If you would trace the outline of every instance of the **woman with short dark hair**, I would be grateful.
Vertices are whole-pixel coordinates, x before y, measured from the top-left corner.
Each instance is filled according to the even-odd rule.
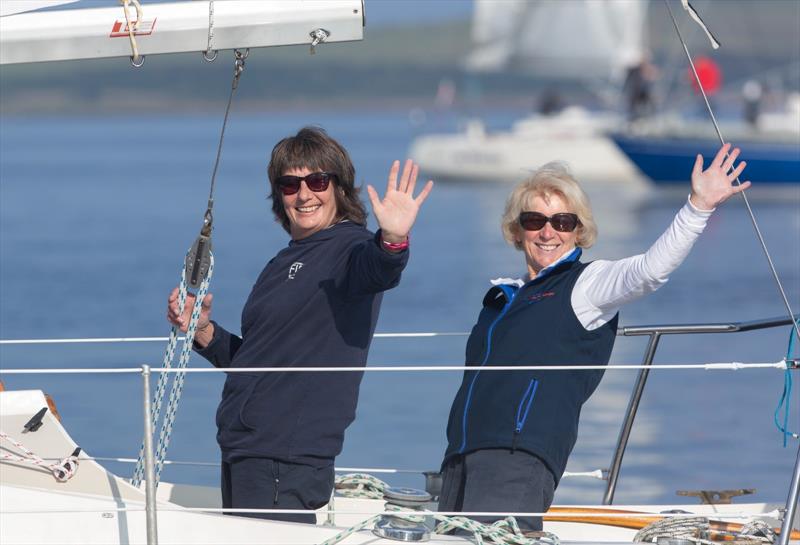
[[[439,506],[440,511],[541,513],[548,509],[577,437],[580,410],[601,381],[603,370],[525,370],[481,372],[483,366],[607,365],[614,344],[619,308],[658,289],[687,256],[715,208],[731,196],[749,187],[751,182],[731,186],[746,164],[732,168],[740,151],[725,144],[705,171],[699,154],[691,176],[691,195],[666,231],[646,253],[615,261],[599,260],[587,263],[580,262],[582,249],[592,246],[598,234],[587,195],[565,167],[555,162],[544,166],[516,187],[508,199],[501,226],[506,240],[525,255],[526,273],[522,279],[498,278],[483,299],[483,307],[466,345],[466,370],[452,406],[447,427],[448,444],[442,465],[443,485]],[[524,531],[542,530],[541,517],[523,517],[517,520]],[[499,515],[475,518],[487,523],[504,517]]]
[[[281,140],[273,149],[268,171],[274,217],[291,236],[290,243],[268,262],[258,278],[242,311],[241,336],[235,336],[210,319],[212,295],[206,296],[196,330],[195,349],[217,367],[301,367],[364,366],[380,308],[382,292],[397,285],[408,258],[408,234],[433,184],[429,181],[415,199],[414,192],[419,168],[408,160],[399,177],[400,165],[396,160],[391,167],[385,196],[381,200],[371,186],[366,187],[380,230],[374,234],[366,229],[366,213],[354,184],[355,170],[346,150],[321,128],[305,127],[295,135]],[[334,484],[334,459],[341,451],[345,430],[355,417],[361,372],[281,373],[237,373],[228,374],[217,413],[218,439],[222,454],[222,496],[224,508],[314,510],[328,503]],[[177,289],[168,298],[168,320],[186,331],[194,298],[188,298],[183,315],[178,312]],[[317,521],[313,514],[250,513],[245,516],[311,523]]]

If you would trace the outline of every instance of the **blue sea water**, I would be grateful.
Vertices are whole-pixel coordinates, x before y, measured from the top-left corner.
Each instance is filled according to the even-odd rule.
[[[177,283],[184,253],[200,228],[220,125],[219,116],[116,116],[104,117],[3,118],[0,122],[0,339],[166,336],[166,295]],[[781,370],[652,371],[626,456],[616,502],[679,502],[675,490],[756,488],[755,500],[784,502],[799,443],[793,439],[785,449],[772,417],[785,382]],[[237,331],[241,308],[263,264],[287,243],[287,235],[272,221],[267,197],[266,164],[273,143],[305,124],[322,124],[351,151],[361,184],[371,183],[382,192],[391,160],[403,158],[414,132],[404,111],[322,112],[231,116],[217,182],[214,238],[216,266],[212,285],[215,319]],[[503,242],[498,220],[510,185],[438,183],[423,208],[412,235],[412,257],[400,286],[385,295],[378,332],[467,332],[472,326],[490,278],[522,274],[523,257]],[[744,321],[786,314],[743,204],[737,199],[718,210],[688,259],[662,290],[622,310],[621,325]],[[437,469],[445,446],[444,431],[449,405],[461,379],[458,372],[368,373],[363,381],[357,419],[349,429],[338,466]],[[141,441],[141,378],[136,375],[7,375],[1,376],[9,389],[40,388],[53,395],[72,437],[93,456],[135,457]],[[632,199],[626,190],[590,189],[600,230],[599,243],[585,254],[588,259],[622,257],[646,250],[667,225],[689,192],[651,193]],[[1,369],[160,366],[164,343],[0,346]],[[608,467],[636,371],[610,371],[582,413],[580,437],[567,470],[585,471]],[[749,333],[663,338],[655,363],[773,362],[785,357],[789,328]],[[187,380],[170,447],[170,459],[217,462],[214,415],[224,377],[220,374],[190,374]],[[754,210],[793,309],[800,312],[800,199],[757,199],[762,188],[753,187]],[[374,340],[369,365],[462,364],[465,336]],[[599,503],[604,489],[602,481],[576,478],[562,481],[555,500],[562,503]],[[218,483],[217,468],[168,466],[162,479],[211,485]],[[639,364],[645,347],[643,339],[618,338],[612,363]],[[419,475],[387,476],[390,483],[422,487]],[[793,392],[791,428],[798,430],[799,387]],[[132,466],[113,462],[109,468],[122,475],[130,474]],[[209,366],[195,355],[189,366]]]

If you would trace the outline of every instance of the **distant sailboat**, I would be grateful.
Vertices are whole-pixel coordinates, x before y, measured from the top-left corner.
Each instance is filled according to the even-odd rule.
[[[626,69],[644,58],[643,32],[648,3],[635,0],[540,2],[520,0],[476,0],[472,28],[473,49],[465,62],[466,70],[474,72],[509,71],[531,73],[552,81],[579,82],[586,86],[605,86],[596,91],[619,97]],[[430,177],[458,180],[516,180],[545,163],[555,160],[566,161],[579,180],[631,184],[639,178],[636,170],[604,133],[621,127],[623,116],[611,111],[596,113],[577,107],[570,107],[554,115],[533,114],[515,122],[509,131],[489,133],[478,119],[470,121],[463,132],[452,134],[431,134],[420,136],[412,142],[410,155]]]
[[[657,185],[684,183],[698,153],[711,158],[719,147],[719,139],[711,124],[704,120],[700,122],[679,118],[661,117],[634,124],[624,132],[615,132],[610,135],[616,144],[646,177]],[[724,122],[720,124],[723,138],[741,148],[742,152],[740,159],[747,162],[747,169],[744,176],[755,183],[788,186],[800,184],[800,93],[792,93],[789,97],[783,110],[762,115],[755,124]]]

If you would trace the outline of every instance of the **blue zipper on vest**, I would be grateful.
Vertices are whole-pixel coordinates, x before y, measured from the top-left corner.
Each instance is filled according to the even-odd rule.
[[[532,378],[519,404],[516,419],[516,424],[512,441],[511,453],[515,451],[517,439],[523,428],[527,419],[532,402],[535,396],[538,385],[538,380]],[[525,405],[524,412],[523,411],[523,405]],[[527,398],[527,403],[524,402]]]
[[[501,285],[497,287],[503,290],[508,300],[501,312],[495,319],[490,326],[487,332],[487,345],[485,357],[480,367],[484,366],[488,360],[491,350],[491,339],[493,331],[496,325],[506,313],[511,305],[516,294],[520,290],[512,290],[509,286]],[[476,371],[468,390],[467,398],[465,402],[464,412],[462,416],[462,442],[459,448],[459,454],[462,454],[466,446],[466,434],[467,416],[468,412],[474,385],[480,372]]]

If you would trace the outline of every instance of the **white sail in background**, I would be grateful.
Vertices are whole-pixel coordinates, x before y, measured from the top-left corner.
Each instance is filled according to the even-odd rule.
[[[478,72],[503,70],[507,67],[514,52],[514,40],[520,20],[528,8],[528,0],[474,0],[471,36],[473,48],[465,63],[467,69]]]
[[[531,73],[549,79],[588,79],[597,78],[616,79],[622,76],[625,68],[639,61],[644,53],[643,32],[648,2],[640,0],[571,0],[567,1],[545,0],[475,0],[472,35],[474,48],[466,61],[466,69],[478,72],[507,71]]]

